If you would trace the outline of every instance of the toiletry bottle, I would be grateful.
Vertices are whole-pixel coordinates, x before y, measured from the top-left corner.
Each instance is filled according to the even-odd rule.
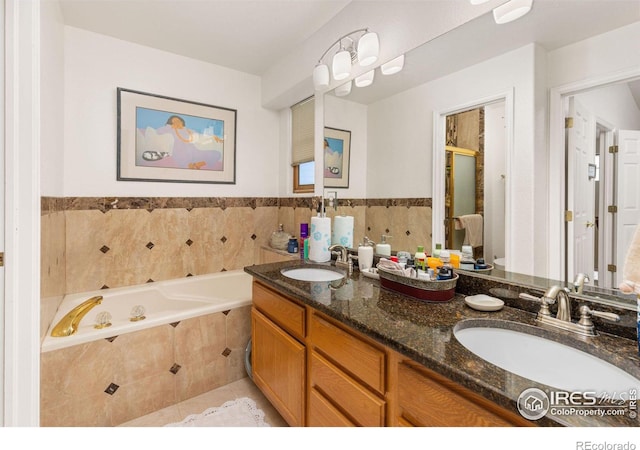
[[[358,264],[359,270],[367,270],[373,268],[373,259],[374,249],[370,242],[371,242],[366,236],[363,243],[358,246]]]
[[[298,241],[296,237],[293,237],[289,239],[287,249],[288,253],[298,253]]]
[[[456,269],[460,268],[460,255],[457,253],[450,253],[450,263],[453,268]]]
[[[391,245],[386,242],[386,239],[391,237],[393,236],[382,235],[381,238],[381,243],[376,244],[376,254],[378,254],[382,256],[391,256]]]
[[[280,250],[286,250],[289,238],[290,238],[289,234],[285,232],[283,224],[279,224],[278,230],[273,232],[270,238],[270,246],[275,249]]]
[[[308,238],[308,223],[301,223],[300,226],[299,252],[301,260],[302,259],[306,259],[304,255],[305,240]]]
[[[451,268],[449,267],[444,266],[439,269],[437,277],[437,280],[451,280],[453,277],[453,272]]]
[[[441,248],[441,244],[437,243],[435,246],[435,248],[432,254],[433,257],[438,258],[440,257]]]
[[[483,258],[479,258],[476,262],[474,266],[474,269],[477,270],[484,270],[488,269],[488,266]]]
[[[475,261],[473,257],[473,248],[469,245],[462,245],[462,253],[460,261],[460,268],[466,270],[474,270]]]
[[[427,266],[437,272],[437,269],[443,266],[443,264],[440,258],[432,257],[427,257]]]
[[[424,246],[418,246],[414,258],[416,268],[420,269],[424,271],[427,267],[426,261],[427,257],[424,251]]]
[[[442,250],[440,251],[440,255],[439,257],[442,262],[443,266],[451,268],[450,257],[450,252],[447,250]]]

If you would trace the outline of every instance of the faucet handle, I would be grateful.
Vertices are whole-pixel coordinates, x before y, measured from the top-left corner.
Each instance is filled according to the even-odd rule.
[[[579,324],[585,326],[593,326],[591,319],[592,316],[615,322],[619,322],[621,320],[619,315],[615,314],[616,313],[604,312],[590,309],[587,305],[582,305],[579,309],[580,315]]]
[[[551,313],[549,309],[549,305],[555,303],[555,298],[548,297],[543,295],[542,297],[538,297],[525,293],[520,293],[519,298],[536,302],[541,303],[541,306],[539,312],[540,315],[551,316]]]

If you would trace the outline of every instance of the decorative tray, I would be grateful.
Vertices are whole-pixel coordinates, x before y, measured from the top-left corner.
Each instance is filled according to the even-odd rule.
[[[378,273],[380,277],[381,286],[386,288],[418,299],[436,302],[440,302],[452,300],[455,295],[455,289],[459,275],[454,272],[454,277],[450,280],[442,280],[430,281],[399,275],[378,267]]]

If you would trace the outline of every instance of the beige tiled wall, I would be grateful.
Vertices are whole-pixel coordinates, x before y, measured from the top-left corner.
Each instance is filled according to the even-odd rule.
[[[250,335],[250,306],[180,321],[175,327],[169,324],[121,335],[112,340],[105,339],[41,354],[41,426],[114,426],[243,378],[246,374],[244,363],[245,348]]]
[[[44,335],[64,294],[124,286],[242,268],[260,261],[260,249],[268,244],[271,234],[281,222],[289,234],[299,236],[300,223],[309,223],[316,210],[317,198],[276,199],[244,198],[120,198],[42,198],[42,247],[41,276],[42,298],[41,330]],[[41,354],[41,425],[46,426],[109,426],[118,424],[244,377],[244,349],[250,335],[249,307],[182,321],[176,328],[167,325],[120,336],[111,342],[104,340]],[[327,210],[327,216],[354,215],[354,247],[366,236],[378,242],[382,234],[391,235],[392,250],[415,251],[416,244],[431,248],[431,199],[377,199],[373,200],[342,200],[339,208]],[[114,394],[104,393],[111,383],[119,386]],[[180,366],[174,375],[170,369]]]

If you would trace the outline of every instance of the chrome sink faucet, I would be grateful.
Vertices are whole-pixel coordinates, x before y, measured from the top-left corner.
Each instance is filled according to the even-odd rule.
[[[336,267],[340,267],[347,268],[349,276],[351,275],[353,270],[353,264],[352,259],[348,253],[348,250],[343,246],[339,244],[334,244],[329,247],[329,250],[331,253],[336,255],[336,261],[335,263]]]
[[[592,316],[616,322],[620,321],[620,317],[617,314],[592,310],[588,306],[584,305],[580,307],[580,318],[577,322],[573,322],[571,316],[571,300],[569,296],[570,289],[557,286],[553,286],[544,293],[542,297],[536,297],[522,292],[518,297],[528,300],[536,301],[541,303],[541,307],[536,320],[541,323],[545,324],[586,336],[596,336],[595,328],[591,320]],[[548,306],[557,302],[558,306],[556,317],[553,317]]]
[[[584,284],[590,282],[589,278],[586,274],[582,273],[578,273],[575,278],[573,284],[575,293],[583,293]]]

